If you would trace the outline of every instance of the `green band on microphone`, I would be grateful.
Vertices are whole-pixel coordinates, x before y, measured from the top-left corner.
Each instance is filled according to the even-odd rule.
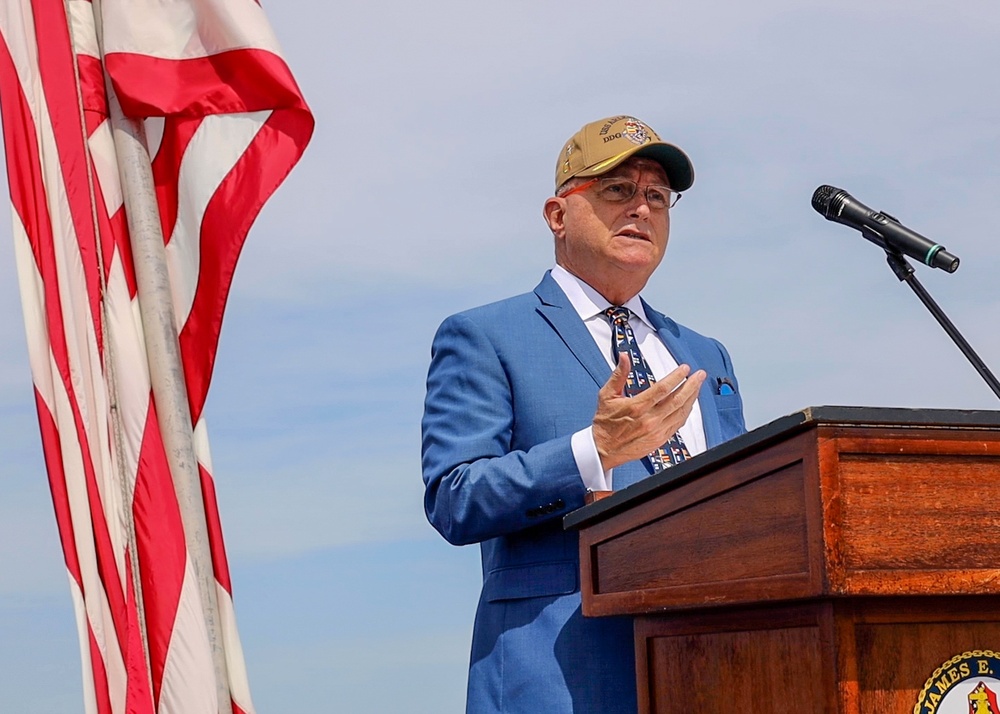
[[[939,251],[944,249],[944,246],[938,244],[934,244],[928,251],[924,260],[926,265],[931,266],[933,259]]]

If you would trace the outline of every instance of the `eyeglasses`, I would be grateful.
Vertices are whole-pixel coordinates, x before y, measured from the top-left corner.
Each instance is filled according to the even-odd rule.
[[[596,177],[562,194],[564,197],[581,192],[598,183],[598,195],[602,200],[612,203],[620,203],[632,199],[638,188],[637,182],[623,178],[604,178]],[[662,185],[646,185],[645,190],[646,202],[652,210],[666,210],[675,206],[682,194]]]

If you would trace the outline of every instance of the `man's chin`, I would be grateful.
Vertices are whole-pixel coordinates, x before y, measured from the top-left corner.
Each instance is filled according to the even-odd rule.
[[[644,245],[631,247],[630,249],[618,252],[615,262],[620,269],[628,273],[646,273],[647,279],[660,263],[662,256],[650,243]]]

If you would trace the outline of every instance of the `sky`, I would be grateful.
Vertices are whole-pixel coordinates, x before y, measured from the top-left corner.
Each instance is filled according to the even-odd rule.
[[[533,289],[554,258],[541,213],[563,142],[586,122],[621,113],[634,114],[690,154],[697,181],[673,211],[669,250],[643,296],[673,318],[726,344],[734,360],[751,429],[811,405],[996,409],[997,399],[906,286],[888,270],[882,252],[851,229],[824,220],[809,205],[817,185],[836,185],[946,247],[963,261],[955,275],[918,267],[918,276],[989,366],[1000,371],[1000,213],[1000,4],[995,0],[845,0],[836,4],[798,0],[596,3],[510,0],[491,5],[445,0],[327,4],[289,0],[264,7],[316,118],[315,136],[302,161],[265,208],[250,234],[234,280],[206,411],[240,629],[257,712],[436,713],[462,711],[473,615],[481,576],[477,547],[450,547],[423,518],[419,426],[431,338],[443,317],[466,308]],[[83,712],[79,651],[67,580],[41,456],[8,218],[0,218],[0,713]]]

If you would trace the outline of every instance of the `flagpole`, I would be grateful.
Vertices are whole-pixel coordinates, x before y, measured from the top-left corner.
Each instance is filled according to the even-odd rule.
[[[181,358],[163,235],[143,122],[125,116],[106,72],[105,81],[109,113],[120,175],[134,263],[139,305],[156,412],[183,524],[188,554],[197,581],[214,667],[219,714],[231,714],[232,709],[225,649],[222,639],[221,621],[199,469],[195,454],[189,402]],[[104,57],[100,0],[94,0],[93,9],[101,57]]]
[[[199,469],[194,449],[190,407],[180,354],[164,245],[151,168],[142,123],[123,116],[117,98],[109,86],[108,101],[132,249],[140,311],[156,412],[184,528],[187,550],[198,584],[214,666],[220,714],[232,714],[225,651],[221,636],[221,622]]]

